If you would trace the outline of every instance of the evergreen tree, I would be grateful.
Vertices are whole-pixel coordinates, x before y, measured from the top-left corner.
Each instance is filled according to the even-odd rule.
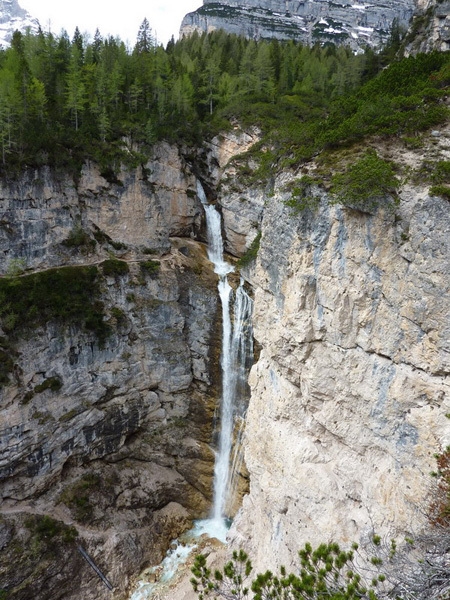
[[[134,49],[135,54],[149,53],[153,50],[155,46],[155,42],[152,34],[152,30],[148,21],[145,17],[141,24],[138,32],[137,39]]]

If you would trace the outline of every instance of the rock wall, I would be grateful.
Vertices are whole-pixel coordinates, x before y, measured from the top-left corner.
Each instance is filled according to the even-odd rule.
[[[192,517],[206,513],[210,498],[213,453],[210,446],[212,417],[219,389],[218,362],[220,323],[216,323],[216,279],[206,258],[201,207],[195,195],[195,175],[201,176],[209,198],[216,200],[223,214],[226,249],[240,257],[261,228],[261,245],[256,264],[244,271],[255,293],[254,331],[261,354],[251,374],[252,397],[248,413],[245,447],[251,487],[231,531],[231,546],[247,547],[257,570],[295,563],[297,550],[306,541],[363,541],[372,530],[392,536],[421,526],[420,508],[426,503],[435,451],[450,443],[449,373],[450,369],[448,287],[450,259],[448,202],[428,195],[427,187],[403,185],[399,210],[369,214],[332,205],[323,191],[319,210],[294,216],[284,202],[295,173],[280,173],[270,191],[240,185],[238,168],[229,159],[253,145],[259,132],[234,132],[217,138],[185,160],[179,151],[164,144],[156,147],[152,159],[135,172],[122,171],[117,182],[109,182],[88,164],[77,183],[57,178],[48,171],[27,174],[18,182],[2,183],[0,198],[1,273],[19,267],[39,271],[63,264],[98,265],[112,254],[129,266],[126,273],[101,276],[102,297],[112,334],[103,345],[85,330],[50,322],[14,342],[15,367],[9,384],[0,390],[1,441],[0,584],[16,588],[14,599],[79,598],[107,598],[109,593],[66,540],[75,524],[82,543],[116,587],[115,598],[124,598],[133,574],[161,559],[169,540],[185,528]],[[39,521],[45,515],[54,517],[63,529],[48,532],[49,523]],[[150,257],[160,263],[157,271],[145,272],[141,267]],[[447,138],[439,133],[429,146],[434,155]],[[44,384],[56,378],[63,384],[56,390]],[[24,556],[22,570],[13,567]]]
[[[219,29],[253,39],[265,38],[294,39],[309,45],[319,42],[333,42],[339,44],[348,44],[356,50],[368,45],[378,46],[386,40],[394,19],[406,28],[415,8],[415,0],[398,0],[394,2],[377,1],[369,4],[348,1],[334,2],[325,0],[232,0],[225,2],[205,0],[202,7],[184,17],[180,30],[180,35],[190,35],[193,31],[208,32]]]
[[[0,254],[3,258],[0,264],[1,272],[5,274],[11,259],[22,259],[25,267],[34,269],[63,264],[84,264],[89,261],[89,252],[70,252],[64,244],[71,232],[78,227],[88,230],[95,241],[90,261],[109,256],[107,252],[122,250],[118,256],[132,257],[134,252],[145,249],[160,253],[170,249],[170,236],[195,237],[201,226],[202,212],[195,193],[195,181],[189,167],[176,148],[164,143],[155,146],[152,158],[143,166],[134,170],[123,169],[112,183],[107,180],[94,164],[86,164],[76,181],[66,173],[58,174],[49,169],[27,172],[18,180],[0,182]]]
[[[206,256],[204,241],[203,211],[195,192],[197,167],[185,160],[178,149],[160,143],[147,163],[134,171],[123,170],[113,182],[105,179],[94,164],[86,164],[78,180],[46,169],[25,173],[17,180],[0,183],[0,271],[4,276],[23,271],[22,278],[63,265],[97,267],[104,318],[111,332],[104,342],[83,327],[50,319],[25,333],[2,321],[0,352],[14,363],[7,383],[0,388],[0,548],[0,588],[10,589],[14,599],[96,598],[111,597],[108,590],[89,568],[69,541],[72,526],[76,527],[81,545],[88,551],[115,587],[115,598],[124,598],[132,580],[146,565],[160,563],[171,540],[189,526],[193,517],[206,516],[211,500],[214,453],[211,447],[213,416],[220,393],[219,361],[221,325],[217,309],[217,279]],[[213,142],[206,159],[214,163],[217,177],[228,155],[252,142],[248,137],[232,136]],[[123,266],[119,272],[103,271],[104,260],[113,258]],[[19,559],[23,564],[21,571],[14,568]]]
[[[290,176],[285,173],[277,180],[273,196],[267,199],[262,222],[262,240],[255,268],[248,273],[255,291],[254,328],[262,353],[250,376],[252,392],[246,427],[245,457],[250,476],[250,491],[231,531],[231,546],[248,548],[257,571],[296,564],[297,552],[305,542],[364,542],[371,532],[392,536],[420,531],[435,464],[433,455],[450,442],[449,410],[450,406],[450,311],[447,300],[450,258],[448,201],[429,196],[426,188],[403,186],[398,213],[380,211],[373,215],[330,205],[325,193],[318,211],[294,215],[285,204]]]
[[[404,51],[405,55],[416,54],[420,52],[429,52],[434,50],[441,51],[447,51],[450,47],[450,2],[446,1],[437,2],[434,0],[418,0],[416,11],[404,43]]]

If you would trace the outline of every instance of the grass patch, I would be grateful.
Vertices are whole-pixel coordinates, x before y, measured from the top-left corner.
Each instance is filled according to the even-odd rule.
[[[431,196],[438,196],[450,201],[450,186],[440,184],[442,185],[435,185],[430,188],[429,192]]]

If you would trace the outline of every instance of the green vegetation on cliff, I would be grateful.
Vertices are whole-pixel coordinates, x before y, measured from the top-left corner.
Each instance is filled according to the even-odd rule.
[[[149,24],[144,21],[132,52],[117,38],[102,38],[99,32],[89,43],[76,31],[72,41],[65,32],[60,37],[41,31],[36,35],[15,33],[11,47],[0,51],[0,168],[9,173],[25,165],[59,165],[77,170],[85,159],[92,158],[98,162],[105,177],[120,184],[115,174],[121,163],[136,165],[144,159],[146,150],[157,140],[200,142],[204,137],[228,128],[233,120],[260,127],[274,157],[285,164],[309,158],[322,149],[355,142],[367,135],[414,135],[419,131],[439,124],[447,118],[448,110],[444,100],[450,78],[450,61],[448,53],[433,53],[396,61],[384,68],[393,57],[399,41],[392,42],[379,56],[370,50],[357,56],[344,46],[306,47],[293,41],[249,40],[220,31],[170,42],[166,49],[154,43]],[[67,243],[80,244],[83,240],[74,236]],[[264,162],[264,151],[259,158]]]
[[[8,277],[0,278],[0,317],[3,330],[8,333],[10,337],[15,337],[54,320],[63,324],[76,324],[95,334],[100,341],[104,341],[109,333],[109,329],[103,319],[105,313],[103,305],[100,300],[100,291],[97,267],[92,266],[86,267],[66,267],[48,270],[18,277]]]
[[[96,266],[85,266],[83,267],[65,267],[38,272],[32,274],[0,278],[0,326],[4,333],[0,340],[0,386],[7,383],[14,368],[15,343],[18,338],[32,335],[34,330],[51,322],[65,326],[78,326],[93,334],[102,346],[110,333],[110,327],[105,321],[106,312],[102,302],[99,271]],[[28,402],[34,394],[47,390],[57,391],[62,385],[58,378],[52,377],[36,387],[24,397],[24,402]]]

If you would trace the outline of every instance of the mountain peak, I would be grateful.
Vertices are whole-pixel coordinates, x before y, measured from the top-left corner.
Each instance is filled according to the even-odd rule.
[[[26,30],[29,26],[33,30],[35,30],[37,26],[37,22],[25,9],[21,8],[17,0],[0,0],[0,46],[8,46],[11,41],[13,33],[17,30],[22,31]]]

